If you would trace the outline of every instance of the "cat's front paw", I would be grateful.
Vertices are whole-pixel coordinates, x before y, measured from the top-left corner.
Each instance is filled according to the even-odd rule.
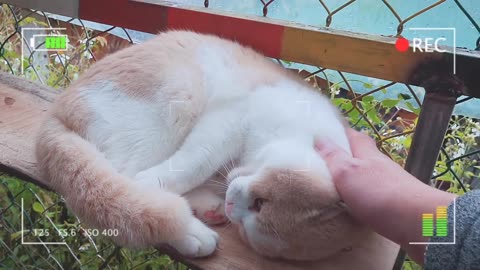
[[[170,243],[169,244],[184,256],[193,257],[202,257],[207,256],[213,253],[216,249],[219,240],[219,236],[216,232],[209,228],[196,218],[192,218],[192,220],[188,226],[187,231],[184,237]]]

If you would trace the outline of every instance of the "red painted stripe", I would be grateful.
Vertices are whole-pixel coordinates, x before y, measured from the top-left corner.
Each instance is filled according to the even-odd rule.
[[[191,30],[202,33],[214,34],[221,37],[237,41],[244,45],[252,47],[270,57],[280,57],[282,46],[284,27],[280,25],[273,24],[266,22],[259,22],[251,20],[177,8],[126,0],[80,0],[79,15],[80,18],[93,21],[127,28],[151,33],[155,33],[167,29],[180,29]]]
[[[242,44],[252,47],[270,57],[279,58],[281,53],[284,27],[279,25],[220,15],[200,12],[178,8],[170,8],[168,14],[167,23],[169,29],[187,29],[202,33],[214,34],[221,37],[237,41]]]
[[[162,30],[166,30],[168,7],[133,1],[125,0],[79,0],[79,18],[107,24],[152,33],[157,33]]]

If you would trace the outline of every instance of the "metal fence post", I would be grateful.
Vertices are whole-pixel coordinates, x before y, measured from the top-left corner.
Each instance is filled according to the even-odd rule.
[[[407,171],[424,183],[429,184],[441,148],[449,123],[454,108],[456,103],[457,96],[451,93],[445,92],[432,92],[425,95],[415,132],[413,136],[412,142],[405,166],[405,170]],[[400,250],[394,265],[393,270],[401,270],[406,255],[404,251]]]

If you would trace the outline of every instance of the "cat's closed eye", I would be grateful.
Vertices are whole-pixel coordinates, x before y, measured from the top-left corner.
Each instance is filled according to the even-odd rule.
[[[257,212],[260,212],[262,208],[262,207],[266,200],[262,198],[257,198],[255,199],[254,199],[253,203],[249,208],[249,210]]]

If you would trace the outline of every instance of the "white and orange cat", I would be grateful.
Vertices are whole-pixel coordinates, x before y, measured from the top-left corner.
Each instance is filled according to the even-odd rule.
[[[101,229],[117,229],[120,235],[115,240],[120,244],[136,248],[167,243],[185,256],[197,257],[213,254],[219,240],[217,234],[199,219],[211,224],[225,221],[225,216],[238,227],[243,239],[256,251],[266,256],[302,260],[310,260],[324,258],[350,246],[361,238],[364,228],[355,223],[341,203],[325,163],[314,149],[314,138],[326,137],[350,153],[349,146],[342,121],[337,111],[327,99],[286,70],[251,49],[217,37],[184,31],[169,31],[161,34],[149,41],[120,51],[104,58],[89,69],[57,101],[39,134],[36,151],[39,167],[53,188],[63,195],[70,208],[86,223]],[[217,193],[219,185],[225,185],[226,194]]]

